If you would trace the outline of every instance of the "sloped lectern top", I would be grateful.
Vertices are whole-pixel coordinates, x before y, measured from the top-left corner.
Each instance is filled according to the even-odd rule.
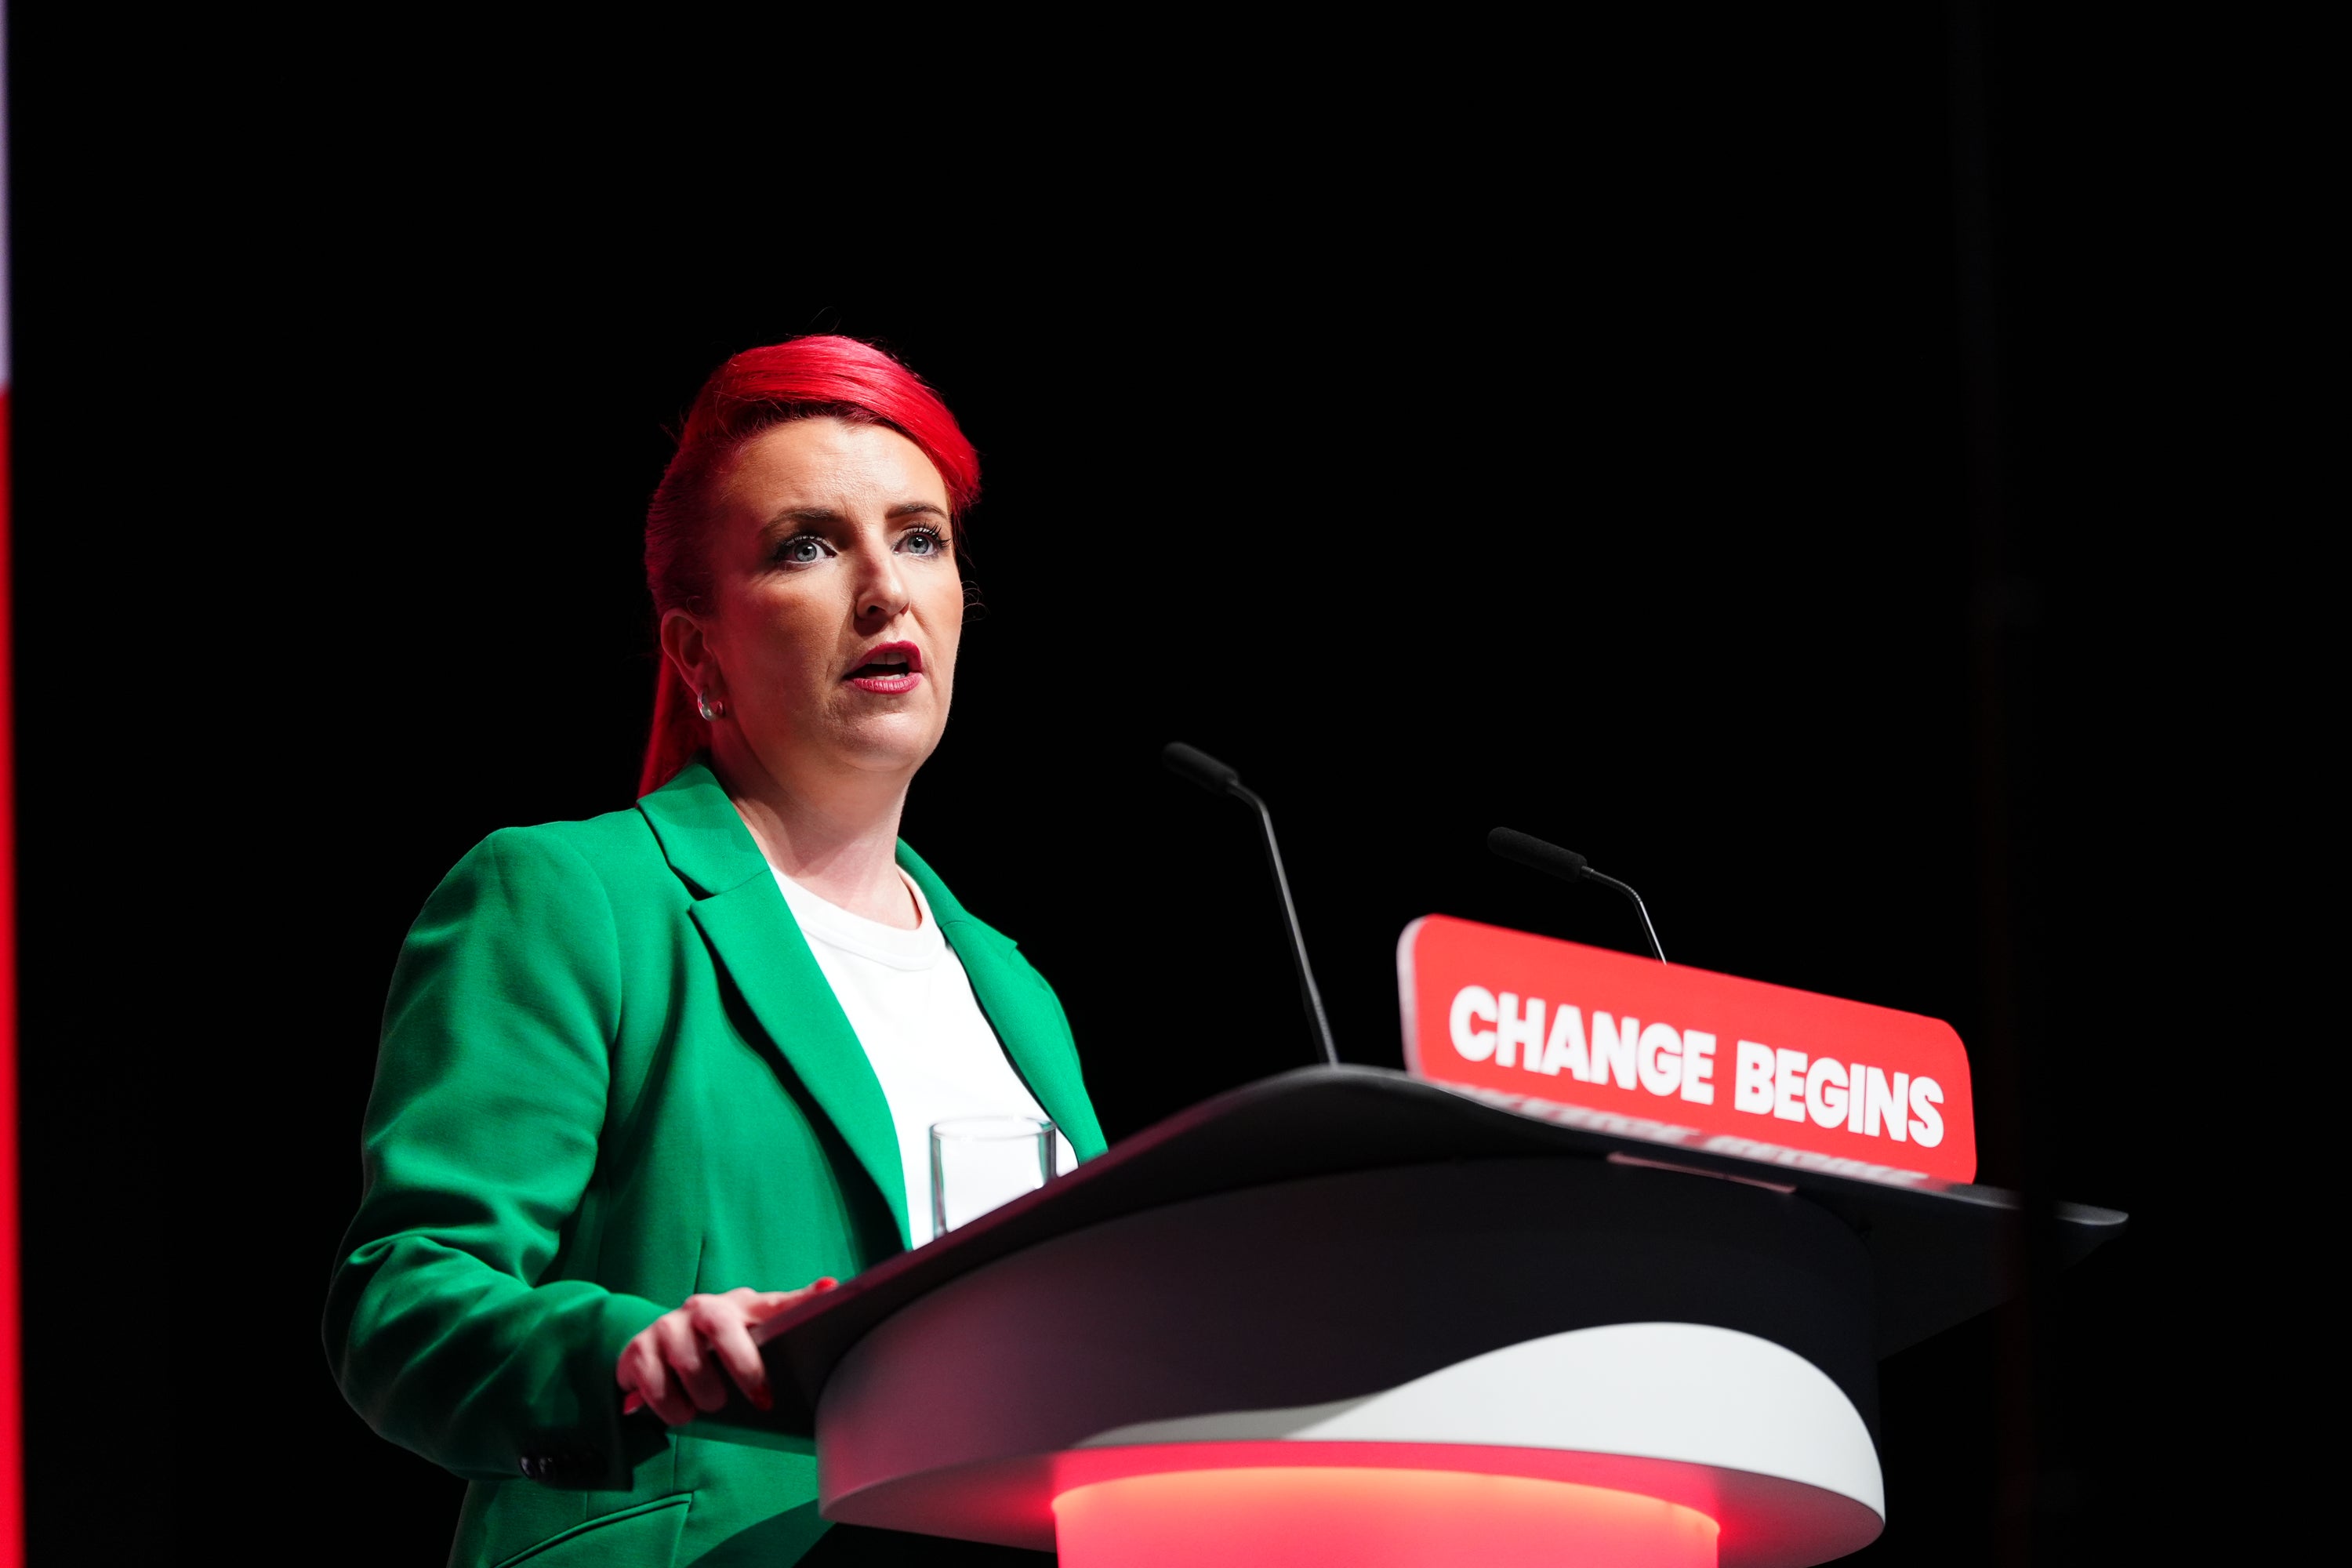
[[[841,1359],[870,1331],[910,1303],[997,1260],[1077,1230],[1172,1204],[1316,1177],[1465,1162],[1547,1158],[1638,1166],[1774,1188],[1791,1202],[1822,1208],[1858,1235],[1874,1279],[1875,1353],[1887,1355],[1993,1307],[2013,1290],[2009,1238],[2021,1215],[2018,1196],[1994,1187],[1956,1184],[1885,1184],[1800,1168],[1773,1165],[1538,1121],[1382,1068],[1309,1067],[1265,1079],[1209,1100],[1126,1140],[1070,1174],[928,1245],[892,1258],[764,1325],[763,1354],[779,1400],[772,1413],[753,1412],[741,1399],[704,1421],[806,1437],[825,1384]],[[2126,1216],[2114,1210],[2062,1203],[2053,1215],[2063,1263],[2072,1263],[2121,1232]]]

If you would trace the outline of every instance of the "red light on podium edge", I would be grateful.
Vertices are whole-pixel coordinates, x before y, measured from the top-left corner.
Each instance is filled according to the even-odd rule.
[[[1441,1471],[1332,1468],[1192,1470],[1135,1476],[1074,1488],[1054,1499],[1058,1559],[1065,1568],[1294,1568],[1305,1563],[1348,1563],[1353,1568],[1414,1568],[1439,1562],[1477,1563],[1482,1568],[1549,1568],[1569,1560],[1585,1568],[1715,1568],[1718,1530],[1715,1521],[1693,1509],[1651,1498],[1564,1481]]]

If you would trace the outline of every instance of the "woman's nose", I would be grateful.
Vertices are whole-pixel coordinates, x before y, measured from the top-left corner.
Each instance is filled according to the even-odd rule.
[[[863,568],[857,587],[856,616],[862,621],[884,623],[895,618],[908,606],[909,596],[895,554],[887,549],[877,552],[860,552]]]

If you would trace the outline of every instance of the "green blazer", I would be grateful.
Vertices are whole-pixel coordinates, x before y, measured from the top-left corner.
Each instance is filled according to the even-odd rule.
[[[697,763],[627,812],[492,834],[434,892],[405,942],[392,985],[362,1138],[363,1196],[331,1279],[323,1337],[343,1394],[377,1432],[471,1480],[450,1562],[461,1567],[789,1563],[820,1536],[814,1455],[621,1415],[614,1363],[629,1338],[692,1293],[794,1287],[824,1275],[847,1278],[907,1246],[906,1195],[893,1121],[878,1081],[748,831],[709,769]],[[1009,940],[971,916],[903,843],[898,863],[919,883],[1013,1065],[1083,1158],[1105,1147],[1056,995]]]

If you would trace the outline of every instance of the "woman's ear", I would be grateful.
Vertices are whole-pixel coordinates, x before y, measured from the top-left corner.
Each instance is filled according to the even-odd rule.
[[[664,656],[683,678],[689,690],[698,698],[725,699],[724,680],[713,654],[704,626],[698,617],[684,609],[673,608],[663,613],[658,637]]]

